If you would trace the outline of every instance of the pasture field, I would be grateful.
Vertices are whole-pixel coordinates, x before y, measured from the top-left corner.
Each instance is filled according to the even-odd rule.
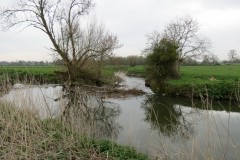
[[[171,80],[168,82],[170,90],[169,93],[174,94],[186,95],[190,93],[194,93],[195,96],[205,96],[216,99],[239,99],[240,83],[240,65],[220,65],[218,66],[185,66],[181,67],[181,78],[177,80]]]
[[[34,79],[42,83],[58,83],[58,79],[56,76],[55,71],[64,71],[64,67],[58,66],[0,66],[0,80],[6,79],[7,78],[12,81],[16,82],[21,81],[27,81],[27,82]]]
[[[173,85],[177,85],[196,84],[200,84],[213,83],[223,81],[232,81],[230,82],[239,81],[240,79],[240,64],[236,64],[234,65],[229,65],[209,66],[181,66],[181,78],[176,80],[170,80],[169,83]],[[146,77],[144,76],[148,74],[145,71],[146,66],[121,66],[121,70],[126,71],[128,75],[137,75],[141,77]]]
[[[1,75],[3,73],[18,73],[25,72],[33,75],[36,74],[53,74],[55,70],[56,71],[60,71],[64,69],[64,67],[58,66],[0,66],[0,71]]]
[[[177,80],[172,80],[171,79],[170,84],[175,85],[197,84],[217,83],[222,81],[223,82],[229,81],[230,82],[235,82],[240,80],[240,65],[221,65],[217,66],[182,66],[181,69],[181,78]]]

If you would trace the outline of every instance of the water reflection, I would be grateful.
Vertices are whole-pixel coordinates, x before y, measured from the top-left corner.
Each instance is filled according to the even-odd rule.
[[[186,138],[193,134],[192,123],[190,120],[185,118],[184,114],[189,114],[187,110],[182,109],[180,105],[174,105],[176,104],[171,101],[167,101],[169,100],[164,97],[160,97],[156,95],[151,95],[146,98],[146,99],[142,104],[142,108],[144,109],[145,113],[145,121],[150,124],[152,129],[157,130],[158,130],[162,133],[168,136],[173,136],[179,134],[183,137]]]
[[[150,124],[152,129],[157,130],[164,134],[169,136],[173,136],[178,134],[187,139],[189,136],[193,136],[194,133],[193,124],[197,121],[190,117],[196,116],[203,117],[204,110],[209,111],[217,111],[236,112],[240,112],[240,108],[238,106],[226,101],[218,102],[220,101],[212,101],[205,99],[204,101],[198,99],[194,101],[186,98],[180,97],[172,97],[155,95],[151,95],[146,97],[145,101],[141,104],[145,112],[145,121]]]
[[[25,110],[30,110],[38,116],[43,119],[50,118],[56,118],[61,117],[64,122],[69,124],[75,129],[79,132],[92,137],[103,138],[116,138],[119,132],[122,127],[116,122],[116,118],[121,114],[120,109],[118,105],[107,102],[101,99],[94,95],[90,95],[84,88],[78,87],[72,88],[71,92],[62,91],[62,86],[49,85],[41,86],[35,86],[18,84],[7,94],[1,97],[0,100],[12,104],[20,109]]]
[[[62,115],[62,119],[66,122],[70,124],[76,129],[84,134],[96,138],[117,138],[119,132],[122,127],[116,122],[116,118],[120,115],[121,112],[119,106],[106,101],[96,96],[97,95],[88,94],[87,91],[80,87],[75,87],[73,91],[65,93],[67,100],[66,106],[63,110]]]
[[[176,159],[182,156],[186,158],[184,153],[194,153],[188,159],[205,159],[204,156],[208,156],[209,153],[213,159],[219,159],[223,157],[226,159],[233,159],[240,156],[236,150],[239,151],[240,141],[238,124],[240,116],[240,109],[238,105],[229,102],[219,101],[214,102],[206,99],[203,101],[198,99],[193,101],[191,99],[179,97],[173,97],[152,95],[147,97],[140,107],[144,110],[145,117],[144,121],[151,126],[151,129],[158,132],[160,141],[156,144],[157,138],[153,138],[152,143],[156,143],[155,148],[153,155],[172,155]],[[160,147],[164,140],[164,147]]]

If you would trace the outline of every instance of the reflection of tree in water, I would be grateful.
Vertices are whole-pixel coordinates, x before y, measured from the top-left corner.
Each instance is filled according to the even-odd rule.
[[[169,136],[180,135],[184,138],[189,138],[190,135],[193,134],[193,130],[192,125],[189,121],[186,120],[185,114],[181,107],[174,104],[174,102],[169,101],[164,97],[160,97],[156,95],[152,95],[148,97],[147,98],[142,105],[146,115],[145,120],[146,121],[150,123],[152,128],[156,130],[158,130],[162,133]]]
[[[66,94],[68,99],[67,101],[67,105],[64,109],[62,118],[66,122],[70,124],[76,129],[80,132],[89,136],[97,138],[116,138],[121,128],[121,127],[117,122],[116,124],[116,119],[120,114],[120,110],[119,106],[114,105],[96,97],[97,96],[89,95],[84,89],[80,88],[74,88],[74,91],[69,92],[71,93]]]

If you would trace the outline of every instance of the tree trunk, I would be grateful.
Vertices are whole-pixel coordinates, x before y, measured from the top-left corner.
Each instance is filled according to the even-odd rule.
[[[72,64],[68,64],[67,66],[69,78],[68,79],[70,85],[74,82],[76,82],[77,78],[77,74],[78,70],[77,72],[77,67]]]
[[[180,64],[179,60],[175,60],[175,62],[173,62],[172,67],[172,77],[176,79],[179,79],[181,77],[180,70]]]

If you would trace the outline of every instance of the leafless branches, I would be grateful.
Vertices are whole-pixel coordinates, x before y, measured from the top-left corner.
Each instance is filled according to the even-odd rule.
[[[13,7],[2,10],[0,14],[0,19],[3,29],[6,30],[12,28],[21,26],[24,29],[30,27],[34,27],[44,32],[48,36],[51,41],[53,46],[51,49],[55,54],[56,56],[61,58],[64,62],[68,69],[70,76],[74,77],[74,74],[91,58],[95,59],[100,57],[109,55],[115,48],[119,47],[118,37],[106,31],[103,25],[99,24],[95,21],[86,24],[85,18],[88,14],[90,10],[94,5],[91,0],[18,0]]]
[[[186,16],[184,17],[175,19],[175,20],[171,22],[166,26],[164,31],[161,33],[157,31],[155,31],[151,34],[147,36],[149,44],[148,43],[150,51],[152,46],[153,47],[159,43],[162,38],[165,38],[169,40],[178,45],[179,59],[180,60],[181,60],[186,57],[194,57],[196,58],[200,56],[207,51],[210,46],[210,42],[208,39],[200,37],[198,33],[200,27],[198,22],[191,17],[190,16]]]

